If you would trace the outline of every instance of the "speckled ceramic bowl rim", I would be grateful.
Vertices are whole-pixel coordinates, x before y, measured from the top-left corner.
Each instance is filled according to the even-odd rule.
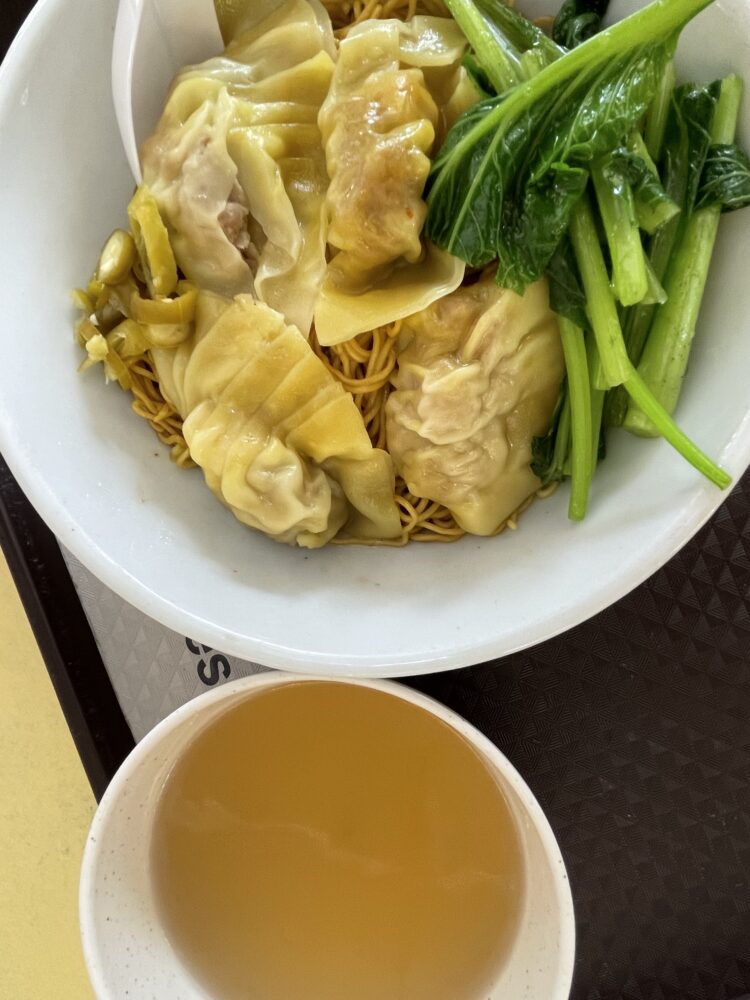
[[[492,767],[517,798],[541,844],[549,866],[559,928],[559,955],[556,991],[544,1000],[567,1000],[571,987],[575,954],[575,922],[572,897],[565,865],[554,834],[541,807],[521,775],[494,743],[458,714],[431,698],[394,681],[338,678],[282,673],[266,673],[237,680],[199,696],[177,709],[147,734],[122,764],[105,792],[93,820],[84,850],[79,893],[79,911],[84,958],[97,997],[101,1000],[120,1000],[109,991],[102,974],[108,957],[98,953],[95,941],[97,868],[107,847],[106,830],[109,820],[120,804],[122,793],[139,767],[163,741],[181,728],[225,702],[228,709],[240,699],[265,689],[287,684],[319,681],[360,686],[388,693],[428,712],[449,725],[466,739]]]

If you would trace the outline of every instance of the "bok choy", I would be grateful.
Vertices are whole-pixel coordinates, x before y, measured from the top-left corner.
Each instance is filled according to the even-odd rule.
[[[692,170],[690,188],[665,282],[667,301],[656,313],[638,368],[639,375],[668,413],[674,412],[680,393],[696,328],[723,206],[738,208],[747,203],[747,190],[741,190],[747,183],[747,168],[737,171],[735,165],[747,159],[741,151],[734,151],[730,145],[734,140],[743,88],[739,77],[731,76],[721,83],[711,125],[707,132],[700,167]],[[655,436],[659,429],[632,398],[624,423],[626,429],[645,436]],[[726,172],[717,163],[732,164]]]
[[[685,238],[685,202],[713,215],[748,202],[749,162],[733,144],[734,134],[701,143],[689,100],[683,131],[670,126],[675,102],[673,56],[681,29],[713,0],[659,0],[598,34],[607,5],[603,0],[566,0],[555,22],[552,40],[499,0],[447,0],[448,7],[469,41],[476,66],[488,82],[489,95],[455,122],[433,164],[428,190],[426,236],[476,269],[497,261],[497,283],[519,292],[547,274],[552,307],[560,316],[567,377],[552,431],[535,446],[533,469],[544,483],[571,475],[570,517],[580,520],[586,509],[589,485],[602,447],[602,409],[609,389],[608,422],[622,424],[625,412],[638,414],[714,484],[726,488],[731,478],[678,429],[649,376],[647,361],[653,319],[668,310],[675,246]],[[702,88],[697,111],[718,98],[717,86]],[[693,293],[689,300],[700,305],[700,294]]]
[[[707,6],[712,0],[659,0],[547,65],[538,75],[481,102],[458,120],[434,162],[430,184],[426,233],[432,241],[478,268],[499,259],[498,282],[519,292],[544,273],[588,181],[588,164],[615,148],[647,111],[675,47],[677,34],[687,21]],[[474,40],[465,11],[479,12],[471,0],[449,0],[448,6],[472,44]],[[476,56],[489,77],[491,63],[485,40]],[[496,61],[505,65],[506,54],[498,51]]]

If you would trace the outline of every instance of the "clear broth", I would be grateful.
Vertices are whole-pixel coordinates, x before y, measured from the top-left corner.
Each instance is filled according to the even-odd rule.
[[[169,776],[158,805],[151,856],[158,905],[171,943],[195,978],[216,1000],[485,1000],[514,939],[523,905],[524,885],[522,851],[515,823],[495,777],[470,744],[450,727],[424,711],[389,694],[364,687],[330,682],[303,682],[274,687],[247,698],[197,735]]]

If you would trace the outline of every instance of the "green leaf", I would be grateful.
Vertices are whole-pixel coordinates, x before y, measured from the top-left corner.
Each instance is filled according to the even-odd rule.
[[[649,107],[671,53],[664,44],[655,44],[627,53],[613,63],[600,67],[596,75],[572,87],[570,94],[561,94],[552,111],[539,122],[544,131],[529,177],[529,183],[535,183],[557,162],[584,164],[617,147]]]
[[[720,206],[723,212],[731,212],[750,205],[750,160],[745,152],[735,144],[717,144],[711,146],[706,157],[695,207],[700,209],[712,206]]]
[[[560,164],[554,164],[539,184],[527,186],[519,212],[508,211],[501,225],[503,241],[507,244],[510,234],[517,249],[515,253],[500,251],[496,280],[502,287],[510,288],[522,293],[526,286],[543,275],[567,230],[572,211],[586,189],[589,175],[586,170]]]
[[[554,41],[569,49],[576,47],[601,30],[602,19],[606,13],[610,0],[565,0],[554,22],[552,33]]]
[[[550,306],[555,313],[568,319],[577,326],[585,330],[591,329],[586,308],[586,299],[582,286],[577,264],[570,239],[566,236],[561,242],[550,260],[547,273],[550,293]]]
[[[711,129],[717,103],[721,93],[721,80],[706,85],[686,84],[674,90],[671,112],[667,124],[662,175],[665,179],[665,187],[668,195],[682,208],[683,214],[681,221],[683,228],[695,205],[700,187],[704,166],[711,144]]]

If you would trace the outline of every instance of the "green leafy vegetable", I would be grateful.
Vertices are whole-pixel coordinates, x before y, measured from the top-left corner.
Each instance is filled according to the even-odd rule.
[[[587,302],[587,308],[601,360],[601,389],[625,383],[632,367],[628,358],[623,339],[614,294],[610,285],[606,265],[597,234],[592,208],[588,198],[583,198],[577,206],[571,221],[570,235],[580,271]]]
[[[684,209],[680,224],[683,231],[687,223],[687,217],[694,209],[700,188],[705,164],[712,144],[712,127],[722,90],[721,80],[707,85],[686,84],[675,89],[673,96],[673,106],[665,137],[664,168],[665,181],[669,195]]]
[[[642,301],[642,305],[660,305],[666,302],[667,296],[663,287],[656,276],[648,256],[645,260],[647,273],[648,289],[646,296]]]
[[[659,434],[663,437],[692,465],[719,488],[726,489],[731,483],[731,476],[718,466],[704,453],[691,440],[676,424],[654,396],[637,371],[635,369],[624,384],[635,405],[640,408],[657,429]]]
[[[551,258],[547,273],[549,284],[551,309],[558,315],[565,317],[574,324],[585,330],[590,328],[586,305],[586,298],[582,288],[574,253],[569,238],[565,236]]]
[[[554,21],[552,32],[553,39],[559,44],[569,49],[574,48],[598,32],[601,27],[601,23],[609,5],[609,0],[564,0],[559,12]]]
[[[666,281],[668,266],[686,220],[691,215],[711,142],[710,131],[721,90],[720,81],[706,85],[686,84],[670,91],[669,111],[662,142],[662,182],[666,195],[680,207],[681,214],[671,219],[655,233],[648,247],[649,262],[654,278],[662,284]],[[623,333],[628,354],[633,364],[639,365],[657,312],[656,306],[643,303],[627,311],[623,321]],[[622,426],[631,403],[624,389],[616,389],[610,395],[607,405],[606,422],[608,426]]]
[[[661,159],[666,126],[671,106],[672,96],[676,83],[676,74],[673,62],[669,62],[666,67],[654,98],[645,120],[644,139],[646,147],[653,161],[660,161]]]
[[[569,476],[572,480],[568,516],[573,520],[582,520],[587,507],[590,484],[598,461],[604,454],[604,439],[601,433],[602,415],[605,393],[595,386],[596,374],[601,368],[594,338],[590,335],[590,325],[585,294],[582,287],[576,259],[570,240],[566,235],[552,258],[548,272],[551,308],[559,315],[567,373],[558,406],[563,413],[559,420],[554,421],[549,435],[533,442],[534,453],[537,457],[537,472],[544,483]]]
[[[602,415],[607,387],[622,386],[670,444],[717,485],[726,486],[730,478],[678,429],[635,368],[628,353],[600,239],[600,228],[609,243],[615,286],[623,301],[642,305],[624,309],[624,316],[642,315],[638,326],[648,333],[654,306],[666,296],[661,283],[682,226],[677,209],[696,196],[695,163],[686,152],[702,122],[688,103],[667,149],[671,156],[662,185],[648,148],[661,151],[667,132],[664,105],[671,106],[673,78],[671,60],[681,27],[712,0],[660,0],[567,53],[553,42],[542,47],[537,36],[497,0],[447,0],[496,94],[485,99],[458,119],[434,162],[429,185],[426,233],[432,240],[477,268],[497,259],[497,282],[519,292],[547,272],[552,304],[560,316],[567,375],[550,434],[534,442],[534,469],[545,484],[571,475],[571,518],[584,516],[591,478],[603,444]],[[602,218],[593,213],[587,191],[593,174]],[[648,147],[636,129],[649,112],[652,146]],[[655,231],[646,257],[640,228]],[[567,4],[568,15],[591,12],[590,8]],[[702,175],[704,154],[696,174]],[[702,138],[692,144],[703,150]]]
[[[592,167],[592,177],[612,263],[612,283],[616,295],[622,306],[631,306],[643,301],[648,292],[648,277],[645,258],[638,224],[634,194],[627,173],[628,155],[621,151],[617,160],[612,153],[593,162]]]
[[[734,144],[714,144],[709,149],[704,166],[696,207],[701,209],[720,205],[722,212],[731,212],[742,208],[750,204],[750,160],[744,150]]]
[[[462,59],[462,64],[471,78],[478,91],[483,98],[491,96],[493,88],[490,80],[472,52],[467,52]]]
[[[508,43],[515,48],[523,62],[523,56],[532,53],[538,53],[546,65],[564,55],[564,50],[538,27],[507,5],[506,0],[476,0],[476,6],[498,31],[502,33]]]
[[[594,378],[594,387],[598,389],[622,384],[636,407],[643,411],[658,433],[697,469],[718,486],[725,488],[731,481],[731,477],[719,467],[678,428],[669,414],[651,392],[641,376],[633,367],[628,358],[618,316],[613,292],[608,282],[605,264],[599,244],[591,208],[587,198],[583,198],[574,211],[571,226],[571,237],[580,269],[590,317],[601,362],[601,379]]]
[[[456,123],[434,163],[429,190],[426,234],[438,245],[477,267],[499,258],[498,282],[519,292],[543,274],[567,226],[574,207],[585,188],[590,161],[618,146],[649,107],[675,46],[677,33],[684,23],[709,4],[710,0],[659,0],[547,65],[536,77],[472,108]],[[450,10],[462,24],[458,12],[467,7],[477,10],[471,0],[449,0]],[[489,71],[471,33],[464,28],[483,68]]]
[[[513,87],[522,76],[520,57],[515,48],[507,39],[504,33],[496,27],[494,23],[484,16],[476,5],[472,3],[453,4],[450,8],[455,20],[471,44],[479,66],[497,94],[501,94]]]
[[[733,143],[743,88],[739,78],[733,75],[721,83],[712,123],[701,143],[704,154],[700,162],[689,163],[687,201],[665,282],[667,301],[657,312],[638,367],[639,376],[668,413],[673,413],[679,398],[699,315],[722,210],[721,202],[696,208],[704,164],[713,145],[723,146]],[[655,436],[660,430],[650,414],[634,399],[628,410],[624,423],[627,429],[644,436]]]
[[[532,455],[531,468],[544,487],[554,482],[560,482],[565,476],[565,465],[569,454],[571,421],[570,404],[566,382],[558,400],[549,431],[545,436],[534,438],[532,445]]]
[[[571,490],[569,502],[569,519],[582,521],[587,509],[589,489],[595,466],[595,461],[592,455],[592,417],[589,374],[585,341],[582,329],[566,318],[560,317],[560,331],[567,373],[567,383],[570,414],[570,446]]]
[[[606,395],[605,391],[597,387],[598,375],[601,365],[595,338],[591,335],[586,342],[590,386],[592,445],[591,446],[592,476],[595,471],[598,462],[604,459],[606,455],[606,443],[603,425],[603,412]]]
[[[652,162],[630,149],[621,147],[610,154],[604,165],[608,181],[612,187],[616,189],[626,184],[632,189],[635,213],[639,227],[649,234],[653,233],[679,214],[680,208],[667,194],[662,185],[655,167]],[[643,153],[648,154],[644,147]]]

